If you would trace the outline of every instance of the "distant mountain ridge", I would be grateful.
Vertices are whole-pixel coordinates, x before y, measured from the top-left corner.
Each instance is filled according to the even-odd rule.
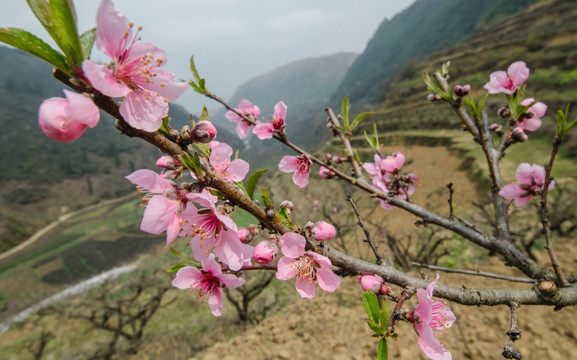
[[[353,53],[338,53],[333,55],[310,58],[292,62],[260,76],[254,78],[240,86],[228,103],[236,108],[240,100],[247,99],[260,108],[261,112],[261,118],[269,119],[274,111],[274,105],[281,100],[287,105],[286,131],[288,136],[299,145],[315,146],[321,141],[330,137],[329,133],[324,130],[326,116],[323,113],[323,108],[328,105],[330,96],[344,77],[348,69],[358,55]],[[244,150],[242,155],[258,162],[270,164],[279,159],[280,154],[286,153],[286,149],[280,144],[272,140],[255,143],[256,137],[252,136],[251,145]],[[211,120],[217,124],[232,130],[235,125],[224,118],[224,110],[211,115]]]
[[[538,0],[484,0],[480,1],[460,0],[418,0],[408,8],[395,16],[390,20],[386,19],[382,22],[369,42],[365,50],[351,66],[343,81],[331,97],[331,104],[337,104],[345,95],[349,95],[352,103],[376,104],[386,97],[387,91],[384,85],[408,64],[445,47],[459,43],[487,24],[497,22],[537,1]]]

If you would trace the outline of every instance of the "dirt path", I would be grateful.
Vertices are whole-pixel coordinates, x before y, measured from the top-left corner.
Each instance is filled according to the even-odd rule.
[[[111,205],[122,202],[134,197],[133,193],[114,199],[100,201],[99,203],[85,207],[81,209],[61,215],[58,219],[39,230],[26,240],[18,245],[0,254],[0,260],[3,260],[14,255],[16,255],[21,251],[33,244],[56,227],[57,226],[65,222],[69,219],[73,217],[99,208],[105,206]]]

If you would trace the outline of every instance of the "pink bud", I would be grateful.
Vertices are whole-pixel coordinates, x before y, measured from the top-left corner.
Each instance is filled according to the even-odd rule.
[[[259,243],[255,248],[253,253],[253,257],[256,262],[262,264],[266,264],[271,262],[279,252],[278,245],[274,241],[270,240],[264,240]]]
[[[367,274],[369,275],[362,275],[359,279],[363,291],[370,290],[374,293],[378,295],[382,295],[390,293],[390,289],[386,286],[383,278],[377,275]]]
[[[217,131],[213,124],[209,121],[199,121],[191,131],[191,136],[195,142],[205,143],[209,143],[216,137]]]
[[[157,160],[156,165],[158,167],[172,169],[174,169],[179,166],[181,165],[179,161],[170,156],[162,156]]]
[[[322,221],[318,221],[312,229],[311,232],[312,236],[317,240],[321,241],[333,239],[335,237],[336,233],[334,226],[326,222]]]
[[[254,235],[252,231],[250,231],[250,229],[244,227],[240,227],[242,228],[239,228],[237,232],[238,232],[239,240],[243,243],[247,243],[251,241],[254,237]]]
[[[319,172],[319,176],[322,178],[329,179],[334,177],[335,175],[335,173],[323,166],[321,166]]]
[[[282,207],[286,208],[287,212],[291,213],[290,212],[294,209],[294,203],[288,200],[285,200],[281,202],[280,206],[282,209]]]

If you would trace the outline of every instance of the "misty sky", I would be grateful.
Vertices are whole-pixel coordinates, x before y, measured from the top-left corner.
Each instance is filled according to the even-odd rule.
[[[167,68],[176,74],[177,78],[188,79],[192,77],[189,70],[189,59],[193,54],[201,76],[206,78],[208,89],[227,100],[231,97],[238,87],[252,78],[296,60],[332,54],[343,51],[361,53],[381,22],[409,6],[415,0],[293,0],[289,1],[271,0],[166,0],[162,2],[142,0],[115,0],[115,8],[138,26],[143,26],[142,41],[153,43],[168,54]],[[49,38],[30,11],[25,0],[0,0],[0,27],[20,27],[33,33],[47,41]],[[84,31],[95,26],[95,14],[100,0],[75,0],[79,31]],[[219,105],[189,90],[178,102],[194,113],[199,113],[204,103],[211,109]],[[96,59],[106,60],[101,54],[93,55]]]

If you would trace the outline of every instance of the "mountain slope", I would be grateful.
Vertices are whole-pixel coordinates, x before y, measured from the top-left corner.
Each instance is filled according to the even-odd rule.
[[[387,93],[382,84],[391,79],[409,63],[440,49],[461,42],[486,24],[495,22],[530,5],[536,0],[486,0],[480,1],[458,0],[417,0],[414,4],[390,20],[386,19],[382,22],[365,49],[350,68],[343,81],[331,97],[331,104],[337,104],[345,95],[349,94],[353,103],[375,103],[383,100]]]

